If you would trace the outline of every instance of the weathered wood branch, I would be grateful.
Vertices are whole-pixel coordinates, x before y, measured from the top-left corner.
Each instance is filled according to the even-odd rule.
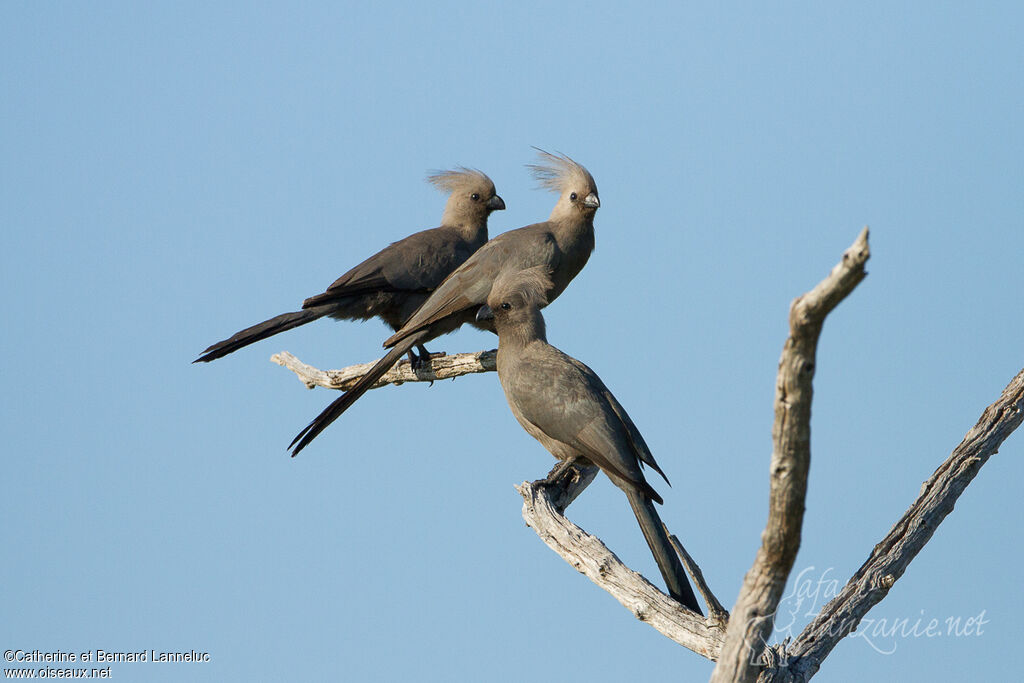
[[[406,382],[431,382],[476,373],[496,371],[497,350],[449,355],[432,354],[429,365],[418,370],[413,370],[408,360],[402,360],[386,373],[370,389],[375,389],[391,384],[399,385]],[[320,370],[304,363],[286,350],[270,357],[272,362],[292,370],[307,387],[311,389],[317,386],[345,391],[372,368],[374,363],[358,364],[335,370]]]
[[[801,682],[809,680],[818,670],[822,662],[843,637],[854,631],[866,613],[883,599],[953,508],[956,501],[981,468],[998,449],[1002,443],[1024,420],[1024,369],[1011,380],[997,401],[985,409],[977,423],[924,484],[918,497],[835,598],[830,601],[786,650],[777,650],[778,668],[764,671],[758,681],[769,682]]]
[[[670,533],[666,526],[665,528],[671,541],[684,566],[694,582],[708,607],[710,619],[718,623],[719,627],[726,628],[730,615],[711,590],[704,577],[701,569],[689,554],[676,535]]]
[[[602,542],[565,518],[562,511],[593,479],[599,468],[572,466],[553,470],[555,481],[525,482],[516,487],[524,499],[523,518],[545,543],[571,565],[609,593],[638,618],[681,645],[709,659],[717,659],[724,637],[720,622],[713,618],[706,619],[687,609],[651,584],[641,575],[628,567]]]
[[[866,227],[826,278],[810,291],[794,300],[790,309],[790,333],[785,343],[780,361],[776,388],[768,519],[754,563],[746,575],[730,620],[723,649],[711,679],[713,683],[737,683],[755,681],[762,666],[761,657],[773,628],[774,615],[799,549],[810,458],[810,421],[816,348],[825,317],[867,276],[864,267],[869,257],[868,232]]]

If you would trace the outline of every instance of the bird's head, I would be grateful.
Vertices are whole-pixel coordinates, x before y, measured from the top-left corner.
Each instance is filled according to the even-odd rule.
[[[479,170],[458,167],[452,170],[438,171],[428,175],[427,180],[440,190],[449,194],[441,225],[456,227],[471,228],[486,226],[487,218],[493,211],[506,209],[502,198],[497,195],[495,185],[488,176]]]
[[[544,267],[535,267],[522,271],[517,271],[502,275],[495,282],[487,299],[487,304],[479,309],[476,316],[477,322],[492,321],[500,339],[504,339],[507,333],[527,333],[533,337],[545,338],[543,318],[539,310],[548,304],[547,293],[553,286],[548,270]]]
[[[596,183],[587,169],[564,154],[552,154],[536,148],[540,159],[539,163],[528,166],[542,187],[558,193],[559,198],[549,220],[591,220],[600,206],[600,201]]]

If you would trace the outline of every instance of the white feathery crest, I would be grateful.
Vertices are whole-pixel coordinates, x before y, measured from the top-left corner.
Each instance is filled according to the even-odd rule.
[[[493,189],[493,183],[489,177],[480,170],[459,166],[449,170],[432,171],[425,179],[439,190],[450,194],[461,188],[479,184],[490,185]]]
[[[541,187],[561,194],[571,188],[578,191],[582,189],[595,190],[596,184],[587,169],[566,155],[559,153],[553,154],[534,147],[542,163],[526,165],[539,183]]]

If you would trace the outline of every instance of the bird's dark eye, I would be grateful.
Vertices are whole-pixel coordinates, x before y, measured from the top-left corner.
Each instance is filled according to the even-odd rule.
[[[500,304],[500,308],[504,310],[511,310],[511,306],[508,302],[504,302]]]
[[[571,201],[575,201],[576,200],[578,196],[577,193],[573,192],[570,195],[570,199]]]
[[[473,201],[477,201],[480,199],[480,195],[478,193],[474,193],[470,196]]]

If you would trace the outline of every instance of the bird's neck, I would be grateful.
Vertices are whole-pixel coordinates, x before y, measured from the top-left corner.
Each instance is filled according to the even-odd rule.
[[[547,343],[546,336],[546,326],[542,315],[538,309],[528,319],[519,321],[514,325],[498,329],[499,339],[499,353],[501,348],[506,348],[510,350],[522,350],[536,342]]]
[[[551,221],[551,231],[562,253],[580,252],[588,256],[594,248],[595,243],[593,217],[582,217],[578,215],[569,218]]]
[[[468,242],[481,244],[487,241],[488,237],[487,226],[487,218],[474,220],[460,219],[450,215],[446,211],[442,219],[442,225],[446,226],[454,230],[464,239]]]

